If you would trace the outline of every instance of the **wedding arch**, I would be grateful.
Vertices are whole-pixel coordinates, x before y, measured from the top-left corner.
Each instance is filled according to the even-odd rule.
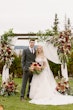
[[[1,37],[1,41],[0,44],[4,50],[4,47],[1,45],[8,46],[9,46],[10,50],[7,51],[11,51],[11,55],[12,54],[12,50],[10,46],[10,43],[9,42],[5,42],[5,41],[8,37],[19,36],[30,36],[28,39],[32,37],[31,36],[35,39],[38,39],[40,42],[40,38],[42,40],[41,44],[43,44],[44,51],[45,55],[47,58],[49,60],[57,64],[61,64],[61,72],[62,76],[66,79],[67,82],[68,80],[68,74],[67,65],[68,55],[70,54],[71,46],[72,42],[70,41],[73,41],[73,37],[71,36],[71,32],[69,31],[64,32],[59,34],[59,36],[45,36],[45,38],[44,35],[40,36],[40,35],[34,33],[22,34],[15,34],[11,31],[13,30],[9,30],[6,34],[5,32]],[[3,60],[4,60],[5,64],[4,67],[4,69],[6,65],[7,67],[7,63],[8,63],[10,67],[10,65],[12,61],[12,60],[9,59],[5,60],[3,56],[0,56],[0,61]],[[9,70],[8,68],[7,72],[8,74]],[[6,47],[7,49],[9,48],[7,47]],[[38,37],[33,37],[36,36]],[[20,39],[22,39],[21,37]],[[44,37],[45,39],[43,39]],[[1,48],[0,50],[1,52]],[[9,64],[8,62],[9,60]],[[9,78],[9,75],[8,76]]]

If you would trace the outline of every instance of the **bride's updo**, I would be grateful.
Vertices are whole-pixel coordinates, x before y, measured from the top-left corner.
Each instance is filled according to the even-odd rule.
[[[39,55],[44,56],[44,53],[43,48],[40,44],[37,48],[36,52],[36,56],[38,56]]]

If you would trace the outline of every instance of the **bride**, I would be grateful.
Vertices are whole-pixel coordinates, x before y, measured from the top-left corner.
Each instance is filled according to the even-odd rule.
[[[31,85],[30,89],[30,93],[29,96],[31,100],[30,99],[29,103],[45,105],[59,105],[68,104],[72,104],[73,102],[73,96],[65,95],[63,95],[56,91],[56,88],[57,84],[55,80],[51,70],[48,64],[48,62],[45,56],[44,55],[43,48],[42,46],[38,46],[37,49],[36,53],[36,57],[35,61],[39,63],[41,63],[39,64],[43,67],[43,71],[39,74],[40,75],[34,74],[32,80],[30,87]]]

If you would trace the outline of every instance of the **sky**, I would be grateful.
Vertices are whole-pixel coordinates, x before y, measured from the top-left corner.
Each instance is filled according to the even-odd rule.
[[[73,27],[73,4],[72,2],[73,0],[0,0],[0,35],[4,33],[4,32],[10,30],[8,29],[13,28],[13,32],[18,33],[23,33],[34,32],[38,32],[39,30],[44,31],[48,29],[52,29],[51,28],[53,25],[54,20],[55,16],[55,13],[57,13],[59,21],[59,29],[62,30],[63,30],[65,21],[65,15],[68,18],[70,18],[71,24]]]

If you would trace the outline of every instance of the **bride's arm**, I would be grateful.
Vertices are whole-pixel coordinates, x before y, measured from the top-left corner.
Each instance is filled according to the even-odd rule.
[[[47,66],[46,61],[43,61],[42,69],[43,69]]]

